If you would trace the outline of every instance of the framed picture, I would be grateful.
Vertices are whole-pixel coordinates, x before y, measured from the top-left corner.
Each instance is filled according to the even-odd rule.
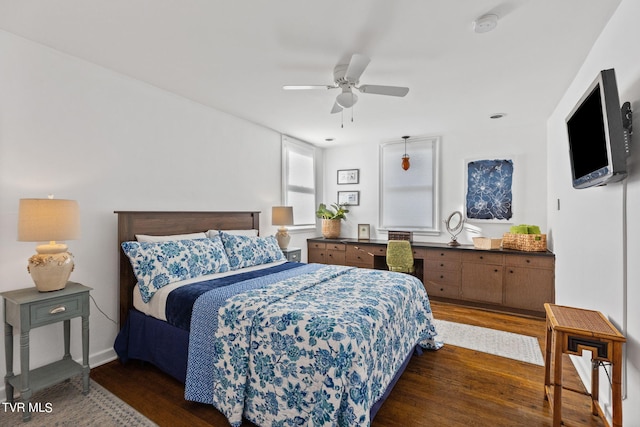
[[[346,170],[337,170],[337,184],[359,184],[359,169],[348,169]]]
[[[513,213],[514,163],[512,159],[494,159],[490,160],[476,160],[466,161],[465,176],[465,218],[472,220],[479,220],[493,222],[513,222]]]
[[[353,206],[359,205],[359,191],[338,191],[337,196],[338,204],[343,204]]]
[[[370,224],[358,224],[358,240],[369,240],[370,238]]]

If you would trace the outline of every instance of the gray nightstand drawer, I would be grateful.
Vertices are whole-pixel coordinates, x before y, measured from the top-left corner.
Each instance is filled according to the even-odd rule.
[[[31,327],[39,326],[64,320],[73,318],[82,314],[82,307],[81,294],[67,298],[62,298],[55,300],[44,301],[39,303],[33,303],[30,307],[30,317]]]
[[[299,248],[288,248],[283,250],[283,253],[289,262],[300,262],[301,258],[301,249]]]

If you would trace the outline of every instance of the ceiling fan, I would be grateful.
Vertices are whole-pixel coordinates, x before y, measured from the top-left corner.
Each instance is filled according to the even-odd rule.
[[[390,96],[404,97],[410,89],[406,87],[375,85],[359,85],[359,79],[371,60],[366,55],[360,54],[354,54],[348,64],[339,64],[334,67],[334,85],[288,85],[282,87],[287,90],[326,89],[341,89],[341,93],[337,96],[333,107],[331,111],[332,114],[340,112],[344,109],[352,107],[358,101],[358,96],[354,93],[353,88],[362,93],[366,93]]]

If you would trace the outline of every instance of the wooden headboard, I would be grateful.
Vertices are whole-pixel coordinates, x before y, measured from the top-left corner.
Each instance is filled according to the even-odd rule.
[[[124,325],[128,312],[133,306],[133,291],[136,281],[130,262],[120,246],[122,242],[136,240],[135,234],[158,235],[167,235],[200,232],[212,229],[219,230],[259,229],[259,212],[162,212],[140,211],[114,211],[118,216],[118,240],[119,266],[119,297],[120,301],[119,322],[120,328]]]

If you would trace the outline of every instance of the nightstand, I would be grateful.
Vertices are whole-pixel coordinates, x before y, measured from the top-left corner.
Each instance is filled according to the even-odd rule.
[[[68,282],[63,290],[41,293],[34,287],[0,293],[4,299],[5,345],[6,371],[5,382],[7,401],[14,402],[14,387],[21,391],[21,399],[25,406],[22,420],[26,421],[31,418],[29,400],[34,392],[58,383],[80,374],[83,376],[83,395],[89,392],[89,374],[90,368],[88,363],[89,349],[89,291],[93,289],[74,282]],[[29,333],[31,329],[61,321],[63,322],[64,342],[64,354],[63,359],[33,370],[29,370]],[[72,360],[70,352],[70,320],[76,317],[82,317],[82,365]],[[20,362],[21,374],[13,375],[13,334],[14,328],[20,329]]]
[[[301,248],[290,247],[286,249],[282,249],[283,254],[284,254],[288,261],[293,262],[300,262],[301,258]]]

